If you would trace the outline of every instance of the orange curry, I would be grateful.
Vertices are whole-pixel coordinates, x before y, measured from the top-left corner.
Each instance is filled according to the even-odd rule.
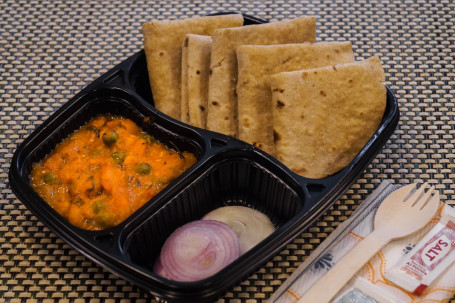
[[[57,146],[54,152],[49,155],[42,161],[34,164],[31,176],[31,184],[35,191],[57,211],[71,223],[83,229],[94,230],[105,229],[119,224],[144,204],[196,162],[196,158],[193,154],[186,152],[181,153],[171,150],[140,129],[133,121],[119,117],[109,116],[100,116],[93,119]]]

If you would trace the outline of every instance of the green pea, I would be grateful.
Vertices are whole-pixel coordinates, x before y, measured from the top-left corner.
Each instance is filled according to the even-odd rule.
[[[44,183],[49,184],[50,184],[54,183],[57,179],[57,178],[52,172],[48,172],[43,175],[43,179]]]
[[[149,144],[151,144],[155,142],[156,142],[155,138],[148,134],[144,133],[143,133],[140,138],[144,140]]]
[[[139,174],[143,175],[147,175],[151,172],[152,168],[148,163],[141,163],[143,164],[139,164],[136,168],[136,172]]]
[[[122,151],[115,151],[111,156],[111,157],[116,164],[120,165],[124,162],[126,155],[126,153]]]
[[[109,145],[116,143],[119,138],[119,136],[114,130],[110,130],[112,131],[105,132],[102,137],[104,143],[109,146]]]
[[[95,214],[102,212],[104,209],[105,211],[106,206],[106,202],[103,200],[99,200],[94,203],[92,207]]]
[[[109,213],[105,211],[101,213],[100,213],[95,217],[95,221],[103,228],[109,228],[114,226],[115,224],[115,217]]]

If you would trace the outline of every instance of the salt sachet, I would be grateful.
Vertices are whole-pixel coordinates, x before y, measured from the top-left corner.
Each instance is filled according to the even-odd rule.
[[[455,261],[455,216],[446,213],[442,215],[439,221],[416,245],[413,249],[399,260],[398,263],[385,273],[385,278],[389,281],[414,294],[419,295],[440,275]]]

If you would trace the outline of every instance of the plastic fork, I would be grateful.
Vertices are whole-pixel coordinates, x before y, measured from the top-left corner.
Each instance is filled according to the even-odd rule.
[[[377,210],[374,220],[374,228],[372,232],[360,242],[341,259],[304,294],[297,303],[319,303],[330,302],[334,297],[353,276],[383,247],[392,240],[404,237],[413,233],[424,227],[431,219],[435,214],[439,206],[439,194],[432,185],[425,194],[424,190],[428,183],[424,183],[418,190],[411,194],[411,191],[415,188],[415,184],[410,184],[392,192],[381,204]]]

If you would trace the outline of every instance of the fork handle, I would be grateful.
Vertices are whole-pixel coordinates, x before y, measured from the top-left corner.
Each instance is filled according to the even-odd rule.
[[[323,276],[298,300],[298,303],[311,303],[315,302],[322,303],[329,303],[333,298],[356,273],[384,246],[388,243],[391,239],[378,230],[374,230],[370,234],[349,251]]]

